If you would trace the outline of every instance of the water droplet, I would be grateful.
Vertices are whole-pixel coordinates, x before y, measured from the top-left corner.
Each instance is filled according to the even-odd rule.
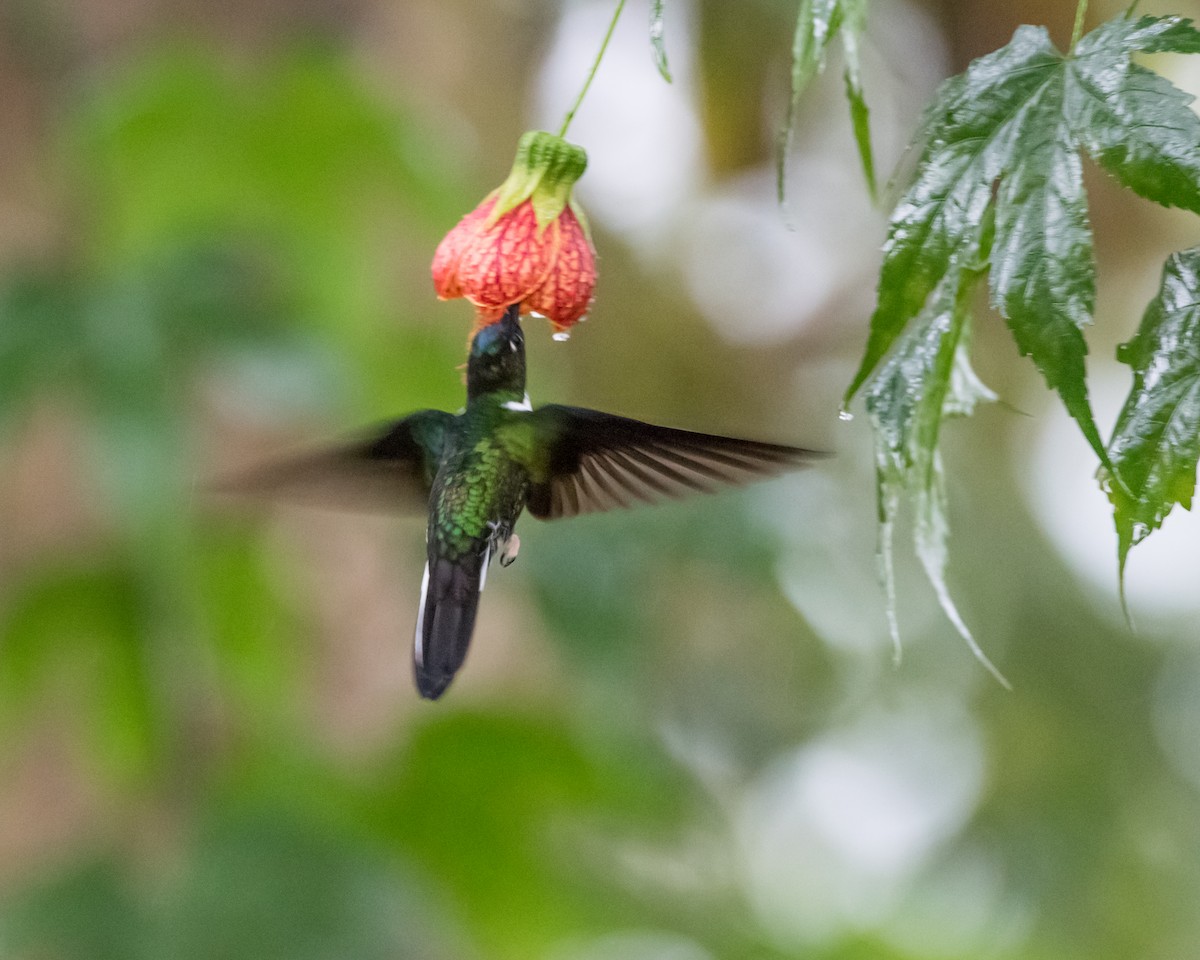
[[[854,414],[844,409],[838,413],[839,420],[846,422],[853,421],[854,419]]]
[[[570,338],[570,333],[567,331],[557,331],[552,334],[552,340],[559,342],[567,342]]]

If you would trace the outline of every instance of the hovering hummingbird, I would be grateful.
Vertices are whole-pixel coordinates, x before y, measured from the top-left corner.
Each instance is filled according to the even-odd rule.
[[[408,498],[428,505],[427,556],[415,633],[413,662],[416,686],[424,698],[440,698],[465,660],[491,559],[506,567],[518,557],[519,539],[513,529],[523,510],[547,521],[745,483],[800,467],[822,456],[817,451],[676,429],[583,408],[551,404],[533,409],[527,393],[524,339],[515,304],[500,320],[479,330],[472,340],[467,367],[467,405],[459,414],[424,409],[388,424],[368,439],[267,467],[237,484],[242,491],[346,500],[347,495],[395,510]]]

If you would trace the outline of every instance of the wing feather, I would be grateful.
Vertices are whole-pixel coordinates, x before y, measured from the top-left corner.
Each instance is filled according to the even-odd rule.
[[[583,464],[583,469],[593,482],[596,488],[601,491],[607,499],[606,508],[616,507],[625,509],[629,509],[632,505],[627,492],[621,490],[618,484],[614,483],[613,479],[594,458],[589,458]]]
[[[350,441],[328,448],[308,451],[272,462],[214,484],[217,492],[348,509],[389,512],[415,512],[426,509],[432,481],[454,415],[428,409],[387,424],[357,440]]]
[[[573,474],[564,478],[561,488],[561,510],[564,515],[573,515],[580,513],[580,500],[577,485],[578,474]]]
[[[584,460],[581,464],[581,473],[588,478],[590,485],[595,487],[599,494],[597,502],[602,504],[600,509],[605,510],[615,507],[628,509],[631,505],[627,496],[619,492],[611,477],[602,467],[598,465],[594,456]]]
[[[640,463],[661,475],[664,479],[694,492],[711,492],[713,484],[705,482],[693,474],[689,474],[676,467],[684,459],[673,455],[673,450],[660,446],[651,447],[652,453],[637,447],[629,448],[628,454]],[[669,486],[664,492],[671,493]]]
[[[616,482],[636,501],[647,504],[652,504],[656,501],[652,491],[647,491],[645,485],[638,482],[637,474],[628,470],[624,465],[624,460],[619,451],[609,450],[595,456],[595,461],[598,469],[604,471],[606,475]]]
[[[531,414],[537,434],[549,447],[548,466],[540,472],[535,469],[529,511],[544,520],[632,506],[635,501],[648,503],[745,484],[805,466],[826,455],[802,448],[682,430],[580,408],[548,404]]]

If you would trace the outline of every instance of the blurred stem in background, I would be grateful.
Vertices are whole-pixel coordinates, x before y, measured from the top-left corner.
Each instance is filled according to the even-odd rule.
[[[594,78],[610,42],[625,5],[625,0],[617,0],[613,15],[595,58],[577,97],[568,111],[558,132],[558,137],[565,137],[570,124],[581,105]]]

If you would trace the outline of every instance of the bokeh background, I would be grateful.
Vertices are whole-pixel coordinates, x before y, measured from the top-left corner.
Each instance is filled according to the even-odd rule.
[[[1005,401],[946,431],[953,529],[950,585],[982,644],[1015,686],[1007,693],[968,655],[903,549],[899,569],[904,661],[894,667],[875,567],[875,506],[866,418],[838,421],[838,402],[864,340],[885,216],[868,202],[849,133],[836,61],[804,100],[783,210],[774,202],[773,142],[786,105],[794,0],[669,0],[665,36],[675,83],[657,77],[647,40],[647,2],[632,0],[571,135],[592,157],[578,195],[591,214],[603,269],[593,317],[564,345],[536,320],[528,332],[532,395],[683,426],[836,449],[838,458],[804,474],[719,497],[551,525],[524,520],[520,562],[490,579],[469,664],[442,703],[417,701],[408,662],[423,554],[422,521],[214,500],[209,479],[421,406],[459,407],[469,306],[433,300],[427,267],[437,239],[507,172],[520,131],[559,125],[612,13],[610,2],[457,0],[4,0],[0,5],[0,956],[6,960],[323,960],[337,958],[648,960],[1200,957],[1200,528],[1183,514],[1132,554],[1128,593],[1137,630],[1125,627],[1115,592],[1115,542],[1088,450],[994,316],[975,327],[976,367]],[[874,0],[865,53],[876,153],[890,170],[938,80],[1006,41],[1019,22],[1043,22],[1065,44],[1075,5],[1056,0]],[[1100,272],[1100,317],[1091,334],[1094,405],[1108,427],[1130,380],[1112,357],[1154,291],[1165,253],[1197,242],[1196,218],[1150,207],[1089,170]],[[1200,91],[1200,64],[1156,61],[1181,87]],[[1093,2],[1093,23],[1120,6]]]

